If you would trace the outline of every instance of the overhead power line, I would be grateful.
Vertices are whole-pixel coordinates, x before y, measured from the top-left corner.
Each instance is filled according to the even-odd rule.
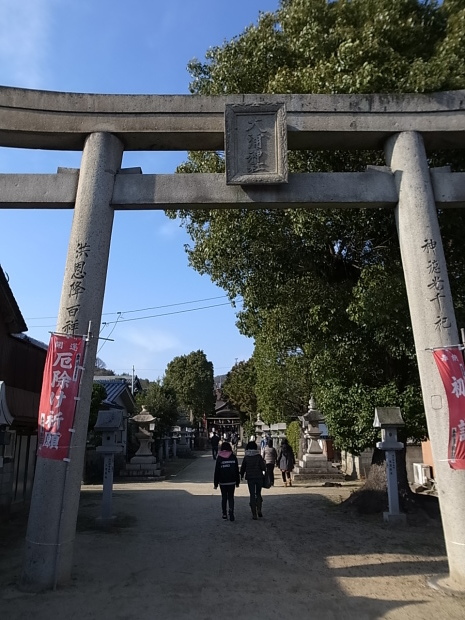
[[[175,303],[132,310],[121,311],[113,312],[107,312],[102,314],[102,316],[117,314],[125,314],[148,311],[149,310],[159,309],[178,306],[182,305],[186,305],[194,303],[201,303],[207,301],[224,298],[228,296],[225,295],[189,301]],[[25,318],[26,321],[39,320],[55,319],[58,317],[56,316],[37,317],[33,317]]]
[[[230,305],[228,301],[227,303],[217,304],[189,309],[165,313],[161,313],[159,314],[133,318],[127,319],[119,319],[119,318],[115,321],[108,321],[103,324],[105,325],[110,325],[114,323],[119,323],[133,321],[143,320],[151,318],[156,318],[158,317],[171,315],[196,311],[211,308],[223,306]]]
[[[223,306],[230,305],[230,302],[226,302],[226,303],[204,306],[171,312],[163,313],[152,315],[127,319],[120,318],[123,313],[118,313],[118,318],[114,321],[108,321],[102,322],[102,329],[109,325],[118,323],[134,321],[143,320],[151,318],[155,318],[165,316],[175,315],[176,314],[192,312],[200,310],[218,307]],[[32,329],[45,328],[53,328],[53,325],[35,325],[30,328]],[[241,299],[240,299],[234,301],[240,302],[243,300]]]

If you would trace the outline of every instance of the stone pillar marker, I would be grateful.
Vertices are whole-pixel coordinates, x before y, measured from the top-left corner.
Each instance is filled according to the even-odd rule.
[[[403,443],[397,441],[397,429],[405,425],[401,415],[400,408],[396,407],[385,407],[381,408],[377,407],[375,410],[375,416],[373,426],[376,428],[381,428],[381,442],[377,442],[376,447],[385,451],[386,469],[387,487],[389,508],[388,512],[383,513],[384,521],[393,525],[402,525],[406,524],[406,515],[400,512],[399,503],[398,482],[396,456],[396,451],[400,450],[404,447]]]
[[[123,426],[123,417],[122,410],[116,409],[99,411],[97,421],[93,429],[102,433],[102,445],[96,447],[96,451],[104,455],[102,503],[101,515],[97,520],[97,525],[103,528],[107,528],[114,524],[116,519],[112,514],[112,500],[114,469],[114,455],[123,452],[123,445],[117,443],[117,432],[122,430]]]
[[[114,212],[111,203],[115,177],[121,165],[123,148],[119,139],[109,133],[93,133],[87,137],[83,152],[57,325],[57,332],[73,335],[86,335],[90,325],[96,336],[89,339],[86,350],[85,367],[82,375],[80,397],[76,409],[73,437],[69,455],[70,463],[38,457],[31,502],[21,583],[22,590],[33,591],[55,588],[70,581],[76,526],[95,363],[104,294]]]
[[[169,451],[170,437],[169,437],[165,435],[163,438],[164,450],[164,456],[165,460],[169,460]]]
[[[465,512],[465,471],[450,469],[448,461],[448,405],[443,384],[433,358],[431,349],[458,346],[459,340],[446,265],[428,164],[422,137],[418,132],[409,131],[390,136],[385,146],[386,159],[394,175],[399,197],[396,213],[396,220],[419,371],[429,435],[431,443],[450,573],[447,579],[439,580],[444,588],[463,592],[465,588],[465,531],[463,527],[463,516]],[[433,283],[439,281],[442,288],[436,289]]]

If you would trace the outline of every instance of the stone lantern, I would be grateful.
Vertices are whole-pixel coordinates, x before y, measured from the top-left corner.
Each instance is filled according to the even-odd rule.
[[[317,408],[315,400],[312,395],[309,401],[307,412],[301,416],[299,416],[302,426],[306,443],[306,450],[297,467],[295,467],[293,477],[295,482],[312,480],[333,481],[338,482],[343,479],[343,475],[329,463],[320,444],[321,433],[319,423],[322,418],[322,414]]]
[[[299,417],[302,423],[306,445],[306,454],[315,455],[323,455],[323,450],[319,441],[321,434],[319,423],[322,418],[321,412],[317,409],[315,399],[311,395],[307,411],[304,415]]]
[[[138,430],[135,436],[140,445],[135,455],[120,473],[121,476],[128,476],[149,479],[161,476],[160,462],[157,463],[157,459],[153,455],[150,447],[153,442],[153,431],[155,427],[156,418],[143,407],[141,412],[130,418],[130,421],[138,425]]]
[[[260,414],[261,413],[257,413],[257,419],[255,424],[256,440],[259,445],[261,439],[267,434],[270,432],[270,427],[261,419]]]
[[[130,461],[131,464],[139,464],[148,465],[156,463],[156,459],[153,455],[150,447],[153,442],[153,433],[151,432],[155,427],[155,417],[142,406],[142,411],[131,418],[129,420],[138,425],[138,430],[135,436],[140,445],[138,450],[135,455]]]

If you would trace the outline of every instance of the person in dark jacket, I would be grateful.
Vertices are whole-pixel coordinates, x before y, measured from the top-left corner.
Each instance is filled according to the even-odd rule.
[[[229,517],[230,521],[235,521],[234,510],[234,496],[235,488],[239,487],[240,481],[238,460],[232,449],[231,445],[227,442],[222,442],[216,461],[214,476],[214,488],[216,489],[220,486],[222,498],[222,518],[227,520],[227,508],[229,505]]]
[[[255,441],[249,441],[246,447],[244,458],[242,462],[240,471],[241,479],[246,478],[249,490],[250,498],[250,505],[253,519],[256,520],[257,516],[262,518],[262,505],[263,501],[261,493],[264,473],[266,469],[265,463],[258,449]]]
[[[277,452],[273,445],[272,439],[268,439],[267,445],[263,450],[262,455],[264,459],[271,486],[274,486],[274,470],[277,459]]]
[[[210,439],[210,441],[212,449],[212,453],[213,459],[217,460],[216,459],[218,454],[218,448],[220,440],[220,438],[216,431],[213,431],[213,433]]]
[[[283,482],[285,486],[292,486],[291,476],[290,474],[294,467],[295,463],[295,459],[293,451],[286,438],[282,438],[280,451],[277,458],[277,465],[282,472],[282,476]]]

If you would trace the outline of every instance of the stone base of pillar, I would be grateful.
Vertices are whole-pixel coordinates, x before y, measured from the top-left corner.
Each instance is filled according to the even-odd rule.
[[[295,467],[293,474],[293,482],[322,481],[343,482],[345,478],[343,474],[329,462],[323,454],[317,455],[305,454],[302,460],[299,460],[299,466]]]
[[[150,455],[151,456],[135,456],[131,459],[130,464],[144,464],[151,465],[156,463],[156,459],[154,456]]]
[[[95,521],[96,525],[97,528],[107,530],[105,529],[109,529],[112,527],[116,524],[117,518],[116,516],[111,516],[113,517],[105,518],[101,517],[97,517]]]
[[[134,463],[132,459],[131,463],[126,464],[125,468],[120,471],[119,474],[120,477],[143,478],[156,478],[160,480],[165,478],[161,476],[161,469],[159,463]]]
[[[407,525],[406,514],[402,513],[398,514],[394,514],[387,512],[383,512],[383,518],[384,522],[390,525],[399,527]]]
[[[459,585],[451,583],[450,577],[446,577],[443,575],[437,575],[427,579],[427,585],[432,588],[441,592],[447,595],[456,597],[465,598],[465,589],[459,589]]]

